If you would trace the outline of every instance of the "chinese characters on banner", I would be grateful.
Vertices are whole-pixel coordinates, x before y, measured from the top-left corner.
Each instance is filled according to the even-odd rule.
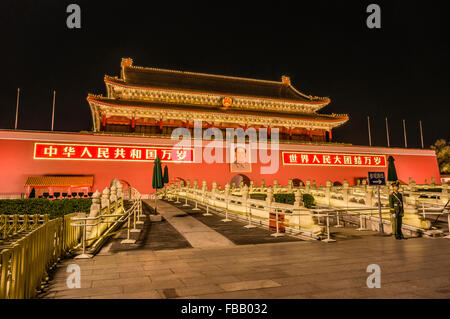
[[[356,154],[314,153],[292,152],[282,152],[283,165],[302,165],[315,166],[313,165],[322,166],[340,166],[363,167],[386,167],[386,159],[385,155]]]
[[[187,148],[162,148],[152,147],[130,146],[104,145],[57,144],[39,143],[35,143],[34,156],[35,159],[54,159],[77,160],[91,160],[114,161],[154,161],[157,154],[163,162],[174,162],[193,163],[193,149]]]

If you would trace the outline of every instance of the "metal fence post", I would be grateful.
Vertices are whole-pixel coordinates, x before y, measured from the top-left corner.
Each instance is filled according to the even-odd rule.
[[[133,229],[130,230],[130,232],[140,232],[141,230],[136,228],[136,212],[139,208],[139,204],[140,203],[136,202],[136,207],[133,208]]]
[[[91,254],[87,254],[86,251],[87,232],[87,221],[88,220],[84,219],[83,232],[83,241],[82,245],[83,249],[83,253],[82,254],[75,257],[75,259],[88,259],[93,257],[93,255]]]
[[[336,216],[337,222],[335,226],[337,228],[341,228],[344,226],[340,224],[340,218],[339,211],[336,211]]]
[[[191,209],[194,211],[200,211],[200,209],[198,207],[198,202],[199,201],[195,200],[195,207]]]
[[[279,228],[278,213],[277,209],[275,209],[276,221],[276,233],[271,234],[271,236],[275,237],[279,237],[284,236],[284,234],[279,232]],[[269,214],[269,219],[270,217],[270,212]],[[269,222],[269,227],[270,225],[270,220]]]
[[[209,211],[209,206],[210,205],[206,204],[206,213],[203,214],[203,216],[212,216],[211,212],[210,214]]]
[[[249,208],[248,212],[247,216],[248,214],[248,225],[243,226],[248,229],[257,227],[253,225],[252,226],[251,218],[252,220],[252,216],[251,209],[252,209],[251,205],[247,208]]]
[[[226,204],[225,215],[225,219],[222,219],[222,222],[229,222],[232,220],[228,219],[228,199],[226,198],[225,200]]]
[[[329,219],[329,215],[327,212],[326,218],[327,234],[327,239],[323,240],[323,241],[327,243],[332,242],[336,242],[336,240],[332,239],[331,240],[330,231]]]
[[[363,227],[362,216],[361,212],[359,212],[360,222],[360,227],[355,230],[358,231],[363,231],[367,230],[367,229]]]
[[[121,244],[133,244],[137,241],[136,240],[130,239],[130,221],[131,213],[129,213],[128,216],[127,229],[128,227],[127,234],[127,239],[125,239],[121,241]]]

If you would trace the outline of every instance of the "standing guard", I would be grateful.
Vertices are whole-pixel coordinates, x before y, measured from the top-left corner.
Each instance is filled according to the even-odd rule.
[[[403,199],[402,195],[399,191],[399,181],[397,181],[392,184],[393,188],[393,192],[389,195],[389,199],[390,211],[392,218],[392,231],[396,239],[400,240],[405,238],[402,233],[402,218],[404,215],[404,210]]]

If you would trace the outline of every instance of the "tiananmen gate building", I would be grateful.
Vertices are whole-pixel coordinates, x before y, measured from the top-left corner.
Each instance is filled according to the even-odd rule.
[[[262,180],[269,186],[276,179],[279,184],[286,185],[289,179],[300,181],[314,180],[318,186],[329,180],[339,185],[345,178],[351,185],[367,177],[368,171],[387,171],[387,158],[393,155],[399,180],[406,182],[411,178],[420,184],[440,177],[436,156],[433,150],[358,146],[334,143],[332,129],[348,122],[349,117],[344,114],[322,114],[317,112],[331,102],[330,98],[307,95],[292,87],[289,77],[283,76],[280,82],[139,67],[134,66],[132,59],[122,59],[120,77],[105,76],[106,96],[88,94],[87,100],[92,114],[92,131],[79,133],[0,130],[1,172],[0,193],[29,192],[35,179],[42,191],[54,192],[53,186],[45,185],[46,175],[63,177],[57,186],[70,191],[81,187],[86,192],[106,187],[114,177],[132,185],[145,195],[151,193],[151,178],[154,160],[157,155],[169,169],[170,183],[179,180],[206,180],[209,188],[214,180],[220,185],[227,183],[252,180],[258,186]],[[228,137],[227,128],[247,130],[251,129],[258,133],[264,130],[268,138],[267,148],[278,162],[277,170],[263,173],[269,165],[247,142],[241,147],[245,160],[240,162],[238,148],[232,151],[233,159],[228,159],[227,143],[215,144],[221,152],[214,154],[220,161],[205,161],[204,155],[212,139],[196,139],[191,137],[204,137],[207,131],[219,132],[224,138]],[[170,137],[176,128],[184,128],[191,136],[190,145],[182,145]],[[279,133],[279,150],[272,153],[270,140],[275,128]],[[81,184],[77,177],[93,177],[92,182]]]

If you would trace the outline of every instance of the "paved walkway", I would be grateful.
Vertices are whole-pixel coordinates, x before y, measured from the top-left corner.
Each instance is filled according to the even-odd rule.
[[[181,210],[161,200],[157,204],[158,213],[159,213],[187,240],[192,247],[197,248],[220,247],[229,247],[234,245],[230,240],[205,225]],[[154,207],[154,200],[142,200],[151,207]]]
[[[236,245],[226,238],[233,232],[217,233],[205,224],[167,203],[159,201],[160,211],[169,222],[158,226],[161,235],[166,234],[165,239],[179,242],[166,246],[161,242],[152,243],[143,237],[141,245],[123,250],[113,248],[88,260],[65,260],[59,264],[47,291],[40,298],[237,298],[450,298],[450,242],[445,239],[411,238],[405,241],[399,241],[389,237],[376,237],[373,232],[358,232],[353,229],[331,228],[337,242],[329,244],[321,242],[299,241]],[[66,282],[68,276],[67,265],[76,263],[81,267],[81,288],[68,289]],[[366,271],[369,264],[378,264],[381,269],[381,288],[369,289],[366,284],[369,275]],[[235,224],[242,231],[242,225]]]

